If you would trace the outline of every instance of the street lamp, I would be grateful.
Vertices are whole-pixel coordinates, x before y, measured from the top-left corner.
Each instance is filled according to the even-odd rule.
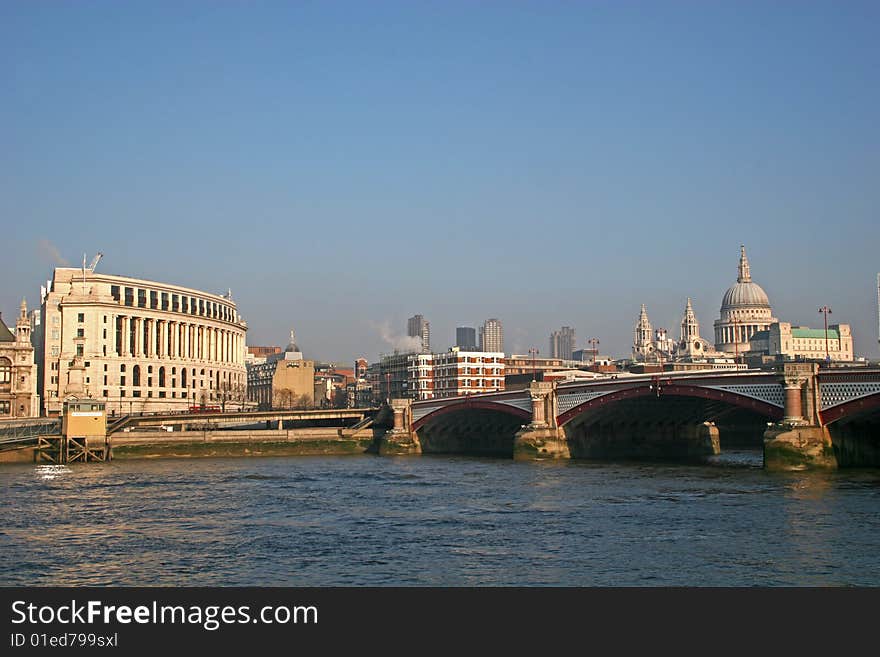
[[[823,306],[818,309],[818,312],[823,313],[824,317],[825,347],[826,345],[826,361],[830,363],[830,356],[828,338],[828,325],[827,316],[832,313],[832,309],[827,306]]]
[[[586,341],[592,346],[591,350],[590,350],[593,355],[593,364],[595,365],[597,359],[598,351],[597,346],[600,342],[598,338],[591,338]]]
[[[533,371],[533,381],[537,380],[536,379],[536,356],[539,352],[538,348],[533,347],[528,350],[532,357]]]

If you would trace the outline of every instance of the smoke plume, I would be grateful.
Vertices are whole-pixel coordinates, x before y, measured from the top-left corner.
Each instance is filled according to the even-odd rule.
[[[37,248],[39,253],[57,266],[66,266],[70,264],[66,259],[62,257],[58,248],[48,240],[43,238],[38,241]]]
[[[390,323],[386,320],[379,324],[374,324],[375,329],[379,332],[381,338],[385,342],[395,351],[404,353],[409,352],[420,352],[422,345],[420,337],[407,336],[400,334],[396,334],[391,330]]]

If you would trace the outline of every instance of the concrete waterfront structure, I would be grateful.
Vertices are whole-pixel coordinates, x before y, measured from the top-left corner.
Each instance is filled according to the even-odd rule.
[[[496,318],[490,318],[485,321],[480,328],[479,333],[479,351],[484,352],[504,352],[503,341],[503,327],[501,321]]]
[[[430,340],[430,322],[425,319],[422,315],[418,314],[409,318],[407,324],[407,336],[416,338],[420,341],[422,353],[431,353]]]
[[[64,399],[70,396],[81,398],[93,397],[103,399],[109,414],[173,411],[243,395],[246,384],[245,361],[246,324],[240,316],[230,294],[218,295],[184,287],[142,279],[105,274],[84,268],[56,268],[42,298],[40,323],[43,357],[41,376],[43,415],[59,415]]]
[[[13,332],[5,324],[0,316],[0,419],[14,417],[31,417],[39,415],[39,397],[37,391],[37,364],[35,360],[35,349],[31,341],[31,319],[28,314],[26,302],[23,298]]]
[[[771,324],[779,320],[772,316],[772,310],[768,296],[761,286],[754,282],[751,277],[749,261],[743,244],[741,251],[737,280],[725,293],[722,300],[719,319],[714,322],[715,348],[720,351],[736,354],[744,354],[752,350],[751,339],[754,334],[768,330]]]

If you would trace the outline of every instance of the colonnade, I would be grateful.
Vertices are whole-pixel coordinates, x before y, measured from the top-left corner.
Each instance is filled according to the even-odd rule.
[[[150,357],[201,360],[222,363],[244,365],[244,332],[187,322],[136,316],[117,316],[117,336],[116,345],[117,355],[124,357]]]

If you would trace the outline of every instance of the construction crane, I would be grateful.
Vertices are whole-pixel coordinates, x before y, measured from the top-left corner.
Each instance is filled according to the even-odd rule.
[[[102,252],[98,252],[93,258],[88,268],[89,270],[93,272],[100,259],[102,258],[103,254]]]

